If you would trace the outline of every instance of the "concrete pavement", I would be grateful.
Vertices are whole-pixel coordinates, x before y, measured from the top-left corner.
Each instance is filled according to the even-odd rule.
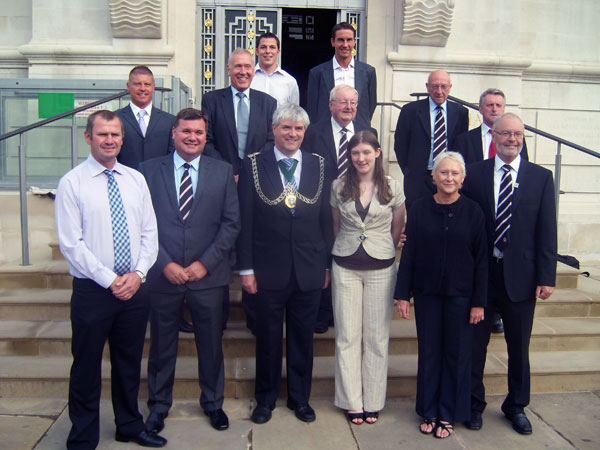
[[[595,449],[600,448],[600,392],[577,392],[553,394],[534,394],[527,412],[533,427],[533,435],[522,436],[513,431],[510,424],[499,411],[503,396],[492,396],[483,417],[484,425],[481,431],[470,431],[461,424],[456,425],[454,436],[442,441],[419,433],[417,428],[419,420],[414,411],[414,398],[390,398],[376,425],[350,425],[339,410],[334,407],[331,399],[317,398],[311,402],[317,414],[317,420],[310,424],[300,423],[282,401],[275,410],[271,421],[263,425],[253,424],[249,419],[254,401],[226,399],[224,408],[230,419],[230,429],[223,432],[213,430],[195,401],[177,401],[172,409],[161,434],[168,439],[167,449],[270,450],[304,449],[327,450],[348,450],[427,449],[431,448],[458,449]],[[70,425],[65,399],[0,398],[0,450],[50,450],[63,449]],[[110,400],[101,400],[101,438],[98,450],[122,450],[141,448],[135,444],[125,444],[114,442],[114,425]],[[145,405],[139,404],[143,414],[148,414]]]

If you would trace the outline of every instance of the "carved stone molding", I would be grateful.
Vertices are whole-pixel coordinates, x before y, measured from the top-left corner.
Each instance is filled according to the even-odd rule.
[[[162,37],[161,32],[161,0],[110,0],[110,15],[113,37],[118,38],[159,39]]]
[[[400,38],[400,44],[439,47],[445,47],[448,38],[450,34],[452,25],[453,11],[455,4],[455,0],[400,0],[402,3],[402,12],[403,16],[402,25],[402,30]]]

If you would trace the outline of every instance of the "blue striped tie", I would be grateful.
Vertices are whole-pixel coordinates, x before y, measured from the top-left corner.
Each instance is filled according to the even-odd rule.
[[[108,178],[108,193],[110,208],[112,227],[114,251],[114,270],[117,275],[122,275],[130,272],[131,260],[131,255],[130,242],[127,221],[118,185],[114,177],[113,171],[106,169],[104,172]]]
[[[505,164],[502,168],[504,172],[501,179],[496,215],[494,239],[494,245],[499,251],[504,251],[510,240],[509,235],[512,199],[513,192],[512,183],[511,169],[510,165]]]

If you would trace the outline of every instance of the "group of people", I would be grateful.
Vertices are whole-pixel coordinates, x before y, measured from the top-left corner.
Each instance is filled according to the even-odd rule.
[[[104,342],[109,341],[116,440],[160,448],[168,442],[160,434],[172,404],[179,331],[184,303],[190,312],[197,351],[201,407],[215,430],[227,430],[229,422],[223,406],[225,380],[222,336],[227,320],[232,269],[240,273],[248,329],[256,336],[256,404],[250,419],[259,425],[269,421],[281,389],[285,321],[287,405],[300,421],[311,422],[317,417],[310,404],[313,357],[313,334],[335,324],[335,403],[353,424],[376,423],[385,403],[390,327],[395,297],[401,317],[409,318],[409,298],[414,297],[419,351],[417,413],[424,418],[419,431],[442,439],[452,434],[455,421],[466,421],[471,429],[479,429],[484,406],[483,371],[491,324],[488,311],[499,310],[504,320],[509,354],[509,394],[502,409],[519,432],[528,432],[523,408],[529,401],[528,344],[536,297],[546,298],[553,292],[556,233],[551,173],[522,159],[523,125],[518,116],[503,113],[504,95],[496,89],[484,94],[479,104],[486,126],[493,129],[496,157],[456,144],[455,137],[468,126],[467,110],[446,100],[451,86],[447,72],[433,71],[426,86],[431,97],[403,107],[395,134],[395,149],[404,177],[404,186],[384,174],[382,150],[370,121],[376,105],[375,68],[354,60],[355,30],[344,22],[332,29],[333,59],[310,70],[308,112],[298,106],[298,86],[290,75],[277,66],[279,39],[269,32],[257,38],[258,65],[247,50],[234,49],[226,66],[231,86],[203,95],[201,110],[187,108],[172,116],[151,105],[155,79],[147,66],[134,67],[127,84],[132,103],[117,112],[102,110],[89,116],[85,136],[91,150],[87,160],[67,173],[59,183],[56,200],[56,221],[60,247],[74,278],[71,306],[73,362],[69,390],[69,414],[73,424],[66,443],[69,449],[96,448],[99,438],[100,367]],[[149,317],[151,334],[148,368],[148,416],[145,423],[137,407],[143,343]],[[503,227],[496,226],[497,210],[503,209]],[[396,248],[405,245],[396,271]],[[482,161],[464,168],[471,156]]]

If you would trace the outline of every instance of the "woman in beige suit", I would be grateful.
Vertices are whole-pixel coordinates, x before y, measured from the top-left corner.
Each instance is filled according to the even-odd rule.
[[[331,200],[335,240],[333,248],[332,279],[332,292],[336,339],[335,366],[335,405],[345,410],[349,421],[358,425],[365,421],[370,424],[375,423],[385,402],[387,379],[389,331],[393,308],[393,291],[396,277],[395,268],[395,251],[400,239],[404,224],[404,197],[400,183],[384,175],[380,146],[374,134],[368,131],[360,131],[353,136],[348,145],[349,166],[346,174],[333,182]]]

